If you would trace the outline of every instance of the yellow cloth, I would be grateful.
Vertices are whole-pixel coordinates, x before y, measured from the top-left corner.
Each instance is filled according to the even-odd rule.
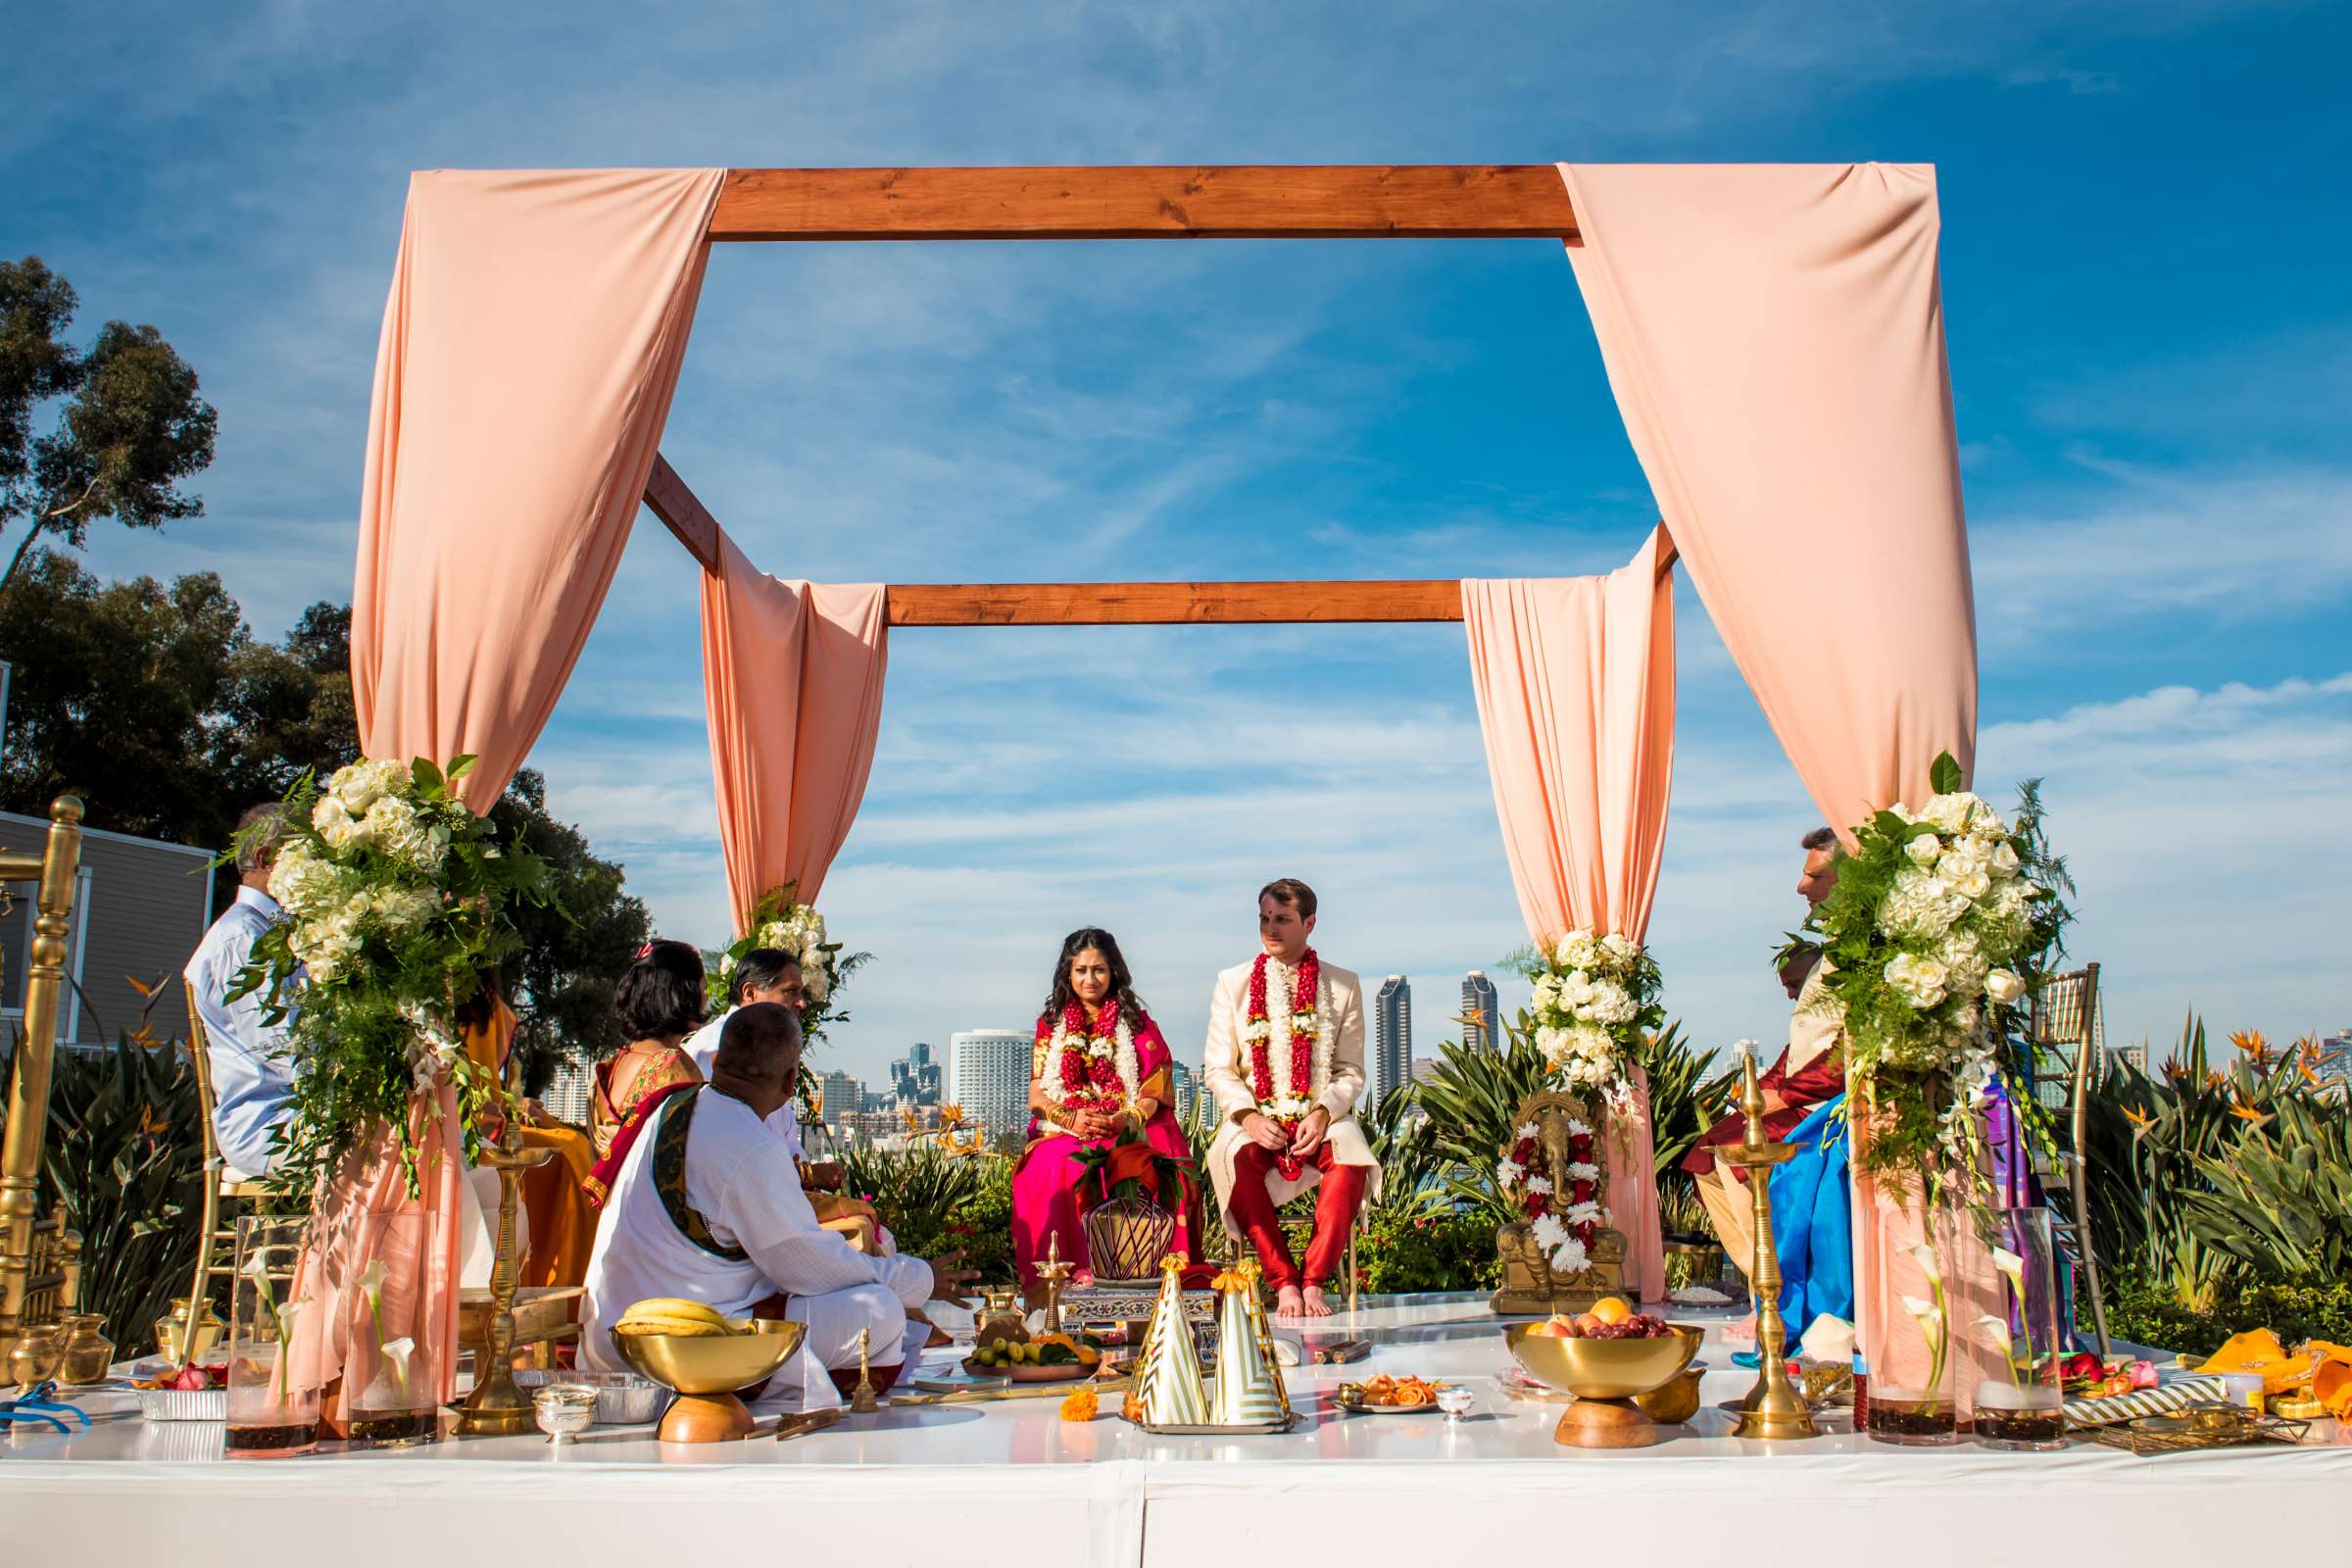
[[[577,1286],[583,1284],[596,1233],[597,1214],[581,1188],[596,1159],[588,1133],[557,1121],[537,1126],[526,1120],[519,1129],[522,1146],[554,1150],[556,1155],[521,1174],[518,1197],[528,1220],[529,1251],[518,1272],[521,1286]],[[467,1056],[485,1072],[502,1076],[518,1020],[503,1001],[496,1001],[488,1022],[463,1032]]]

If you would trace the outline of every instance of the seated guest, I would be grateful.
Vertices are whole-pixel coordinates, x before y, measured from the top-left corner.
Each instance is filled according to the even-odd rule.
[[[1800,951],[1784,964],[1779,975],[1793,1004],[1786,1049],[1759,1080],[1765,1110],[1762,1135],[1769,1141],[1783,1141],[1820,1103],[1844,1092],[1842,1031],[1835,1009],[1826,1005],[1818,951]],[[1718,1237],[1743,1274],[1752,1266],[1754,1244],[1751,1199],[1744,1192],[1744,1178],[1719,1165],[1714,1150],[1744,1140],[1744,1114],[1735,1109],[1702,1136],[1682,1164],[1691,1176]],[[1822,826],[1803,837],[1806,859],[1796,890],[1814,906],[1826,898],[1836,881],[1838,842],[1833,830]]]
[[[790,1149],[803,1185],[821,1223],[838,1231],[863,1250],[890,1249],[889,1231],[881,1225],[871,1204],[839,1195],[846,1175],[841,1164],[808,1162],[801,1138],[797,1091],[768,1120]],[[778,949],[755,949],[741,956],[728,979],[728,1007],[732,1009],[757,1003],[779,1004],[805,1019],[808,1000],[803,968],[796,957]],[[709,1020],[683,1046],[706,1081],[711,1076],[719,1044],[730,1011]]]
[[[591,1102],[591,1139],[600,1163],[586,1186],[592,1199],[601,1202],[610,1184],[609,1167],[616,1169],[645,1114],[667,1093],[703,1082],[701,1074],[682,1048],[683,1041],[706,1020],[703,968],[699,953],[687,944],[658,938],[648,943],[616,984],[613,1003],[616,1019],[627,1043],[617,1054],[596,1065]]]
[[[782,1318],[808,1325],[807,1347],[845,1394],[855,1385],[861,1330],[870,1336],[870,1361],[880,1386],[887,1389],[915,1358],[930,1330],[917,1311],[934,1294],[951,1300],[971,1272],[906,1256],[864,1256],[818,1224],[796,1178],[790,1152],[767,1120],[793,1091],[804,1042],[799,1020],[788,1007],[755,1003],[730,1014],[709,1085],[666,1096],[617,1174],[588,1271],[583,1316],[583,1360],[599,1369],[622,1367],[610,1328],[635,1301],[663,1296],[699,1299],[725,1315]]]
[[[224,998],[261,937],[283,917],[281,907],[267,888],[285,830],[283,807],[273,802],[252,807],[242,814],[236,828],[238,885],[233,902],[205,934],[183,971],[205,1037],[214,1099],[213,1127],[230,1180],[253,1180],[270,1174],[278,1129],[292,1116],[293,1073],[283,1054],[293,1020],[292,1010],[274,1024],[263,1021],[271,1004],[266,987],[228,1003]]]
[[[527,1247],[518,1277],[522,1287],[581,1285],[596,1231],[596,1212],[582,1188],[596,1161],[589,1135],[550,1115],[535,1100],[517,1100],[517,1129],[521,1147],[551,1149],[555,1156],[523,1171],[518,1183]],[[455,1010],[455,1018],[467,1056],[487,1075],[505,1081],[516,1036],[517,1018],[504,997],[500,974],[493,968],[475,997]],[[493,1110],[483,1130],[485,1138],[501,1137],[503,1117]]]
[[[1201,1077],[1221,1121],[1207,1157],[1227,1230],[1254,1248],[1267,1282],[1275,1287],[1277,1318],[1327,1317],[1333,1312],[1323,1288],[1343,1263],[1356,1212],[1367,1196],[1377,1198],[1380,1168],[1352,1112],[1365,1082],[1364,1022],[1358,976],[1322,960],[1308,944],[1317,919],[1317,896],[1302,881],[1282,877],[1259,890],[1257,908],[1261,952],[1250,961],[1221,972],[1212,999]],[[1294,1260],[1278,1218],[1279,1207],[1311,1187],[1317,1189],[1314,1227],[1302,1266]]]
[[[1170,1049],[1133,990],[1131,973],[1110,932],[1086,927],[1065,938],[1046,1005],[1036,1024],[1028,1141],[1011,1178],[1013,1249],[1022,1286],[1041,1301],[1034,1269],[1056,1240],[1058,1257],[1091,1268],[1081,1218],[1083,1190],[1091,1178],[1081,1155],[1110,1148],[1128,1127],[1140,1129],[1146,1146],[1170,1158],[1190,1160],[1190,1144],[1174,1113]],[[1193,1260],[1198,1188],[1179,1177],[1179,1190],[1157,1200],[1177,1217],[1170,1250]]]

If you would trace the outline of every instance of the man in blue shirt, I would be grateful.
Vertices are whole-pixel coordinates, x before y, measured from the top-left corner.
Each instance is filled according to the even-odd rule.
[[[292,1114],[292,1067],[282,1054],[292,1016],[266,1025],[267,987],[230,1003],[223,999],[261,936],[283,917],[279,904],[267,892],[270,875],[284,829],[283,808],[275,802],[250,808],[239,820],[237,866],[241,879],[233,904],[211,925],[184,970],[206,1035],[215,1100],[214,1122],[220,1152],[231,1179],[258,1179],[270,1173],[276,1131]]]

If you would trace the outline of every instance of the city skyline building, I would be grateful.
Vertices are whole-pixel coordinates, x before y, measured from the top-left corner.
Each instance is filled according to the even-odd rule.
[[[2315,1065],[2315,1071],[2323,1084],[2352,1085],[2352,1028],[2347,1028],[2320,1041],[2318,1061]]]
[[[1405,975],[1391,974],[1382,982],[1375,1000],[1372,1049],[1367,1062],[1370,1107],[1376,1109],[1382,1098],[1407,1083],[1411,1076],[1412,1047],[1411,990]]]
[[[982,1029],[956,1032],[950,1037],[948,1099],[961,1108],[968,1124],[979,1127],[990,1141],[1022,1131],[1026,1124],[1033,1034],[1023,1031]]]
[[[1170,1060],[1170,1071],[1175,1110],[1180,1123],[1189,1123],[1192,1119],[1199,1092],[1198,1075],[1182,1061]]]
[[[890,1063],[891,1098],[895,1105],[932,1108],[942,1103],[943,1068],[931,1045],[925,1042],[916,1042],[909,1048],[908,1054]]]
[[[1495,985],[1482,970],[1472,969],[1466,974],[1462,987],[1463,1045],[1468,1049],[1493,1052],[1499,1049],[1498,996]]]

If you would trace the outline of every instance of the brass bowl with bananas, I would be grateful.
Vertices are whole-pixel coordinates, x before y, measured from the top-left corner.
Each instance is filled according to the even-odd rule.
[[[705,1304],[676,1298],[658,1298],[633,1304],[612,1330],[614,1347],[635,1371],[680,1396],[663,1415],[658,1435],[664,1443],[728,1441],[748,1436],[754,1424],[738,1391],[762,1383],[800,1349],[807,1328],[796,1322],[727,1318]]]

